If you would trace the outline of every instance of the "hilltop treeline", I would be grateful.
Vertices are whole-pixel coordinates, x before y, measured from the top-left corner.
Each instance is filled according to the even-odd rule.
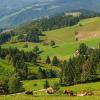
[[[72,85],[77,84],[83,82],[89,82],[98,81],[96,80],[100,79],[100,72],[99,74],[100,66],[100,48],[98,49],[94,49],[90,48],[83,43],[83,44],[80,45],[79,50],[78,48],[79,54],[75,57],[71,58],[67,61],[65,60],[62,65],[61,81],[61,84],[66,85]]]
[[[88,18],[92,17],[99,16],[99,14],[92,12],[82,11],[84,12],[80,11],[80,15],[76,16],[70,15],[65,16],[67,15],[62,15],[47,17],[33,21],[34,22],[27,23],[16,28],[16,29],[6,32],[1,33],[0,36],[0,44],[4,43],[10,40],[11,40],[11,39],[15,34],[17,37],[17,43],[18,41],[27,42],[25,41],[30,42],[39,42],[41,41],[39,37],[39,36],[43,36],[42,31],[45,31],[57,29],[65,27],[72,26],[78,24],[78,22],[82,19]]]
[[[0,44],[4,43],[10,40],[13,35],[14,37],[15,33],[14,31],[10,31],[10,32],[1,33],[0,36]]]
[[[91,18],[91,17],[100,16],[100,14],[93,12],[85,10],[80,10],[76,12],[80,12],[80,15],[76,16],[70,15],[67,16],[63,14],[62,15],[54,16],[46,17],[39,20],[39,19],[29,23],[23,24],[25,25],[20,26],[15,30],[22,33],[28,32],[34,27],[36,27],[40,29],[41,31],[45,31],[57,29],[61,28],[75,25],[82,19]],[[75,11],[71,12],[74,13],[74,12]]]

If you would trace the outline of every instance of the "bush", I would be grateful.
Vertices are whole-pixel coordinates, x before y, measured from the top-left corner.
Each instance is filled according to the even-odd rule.
[[[55,41],[51,41],[50,45],[53,47],[55,46]]]
[[[28,44],[24,44],[23,48],[28,48]]]
[[[37,84],[36,82],[34,85],[35,87],[39,85]]]
[[[54,83],[52,87],[53,87],[54,90],[58,91],[60,88],[60,84],[58,83]]]

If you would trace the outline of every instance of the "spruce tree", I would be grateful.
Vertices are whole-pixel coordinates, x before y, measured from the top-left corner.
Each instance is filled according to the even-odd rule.
[[[88,50],[88,46],[87,48],[86,44],[82,43],[81,45],[80,43],[79,50],[80,55],[86,55]]]
[[[55,46],[55,41],[51,41],[50,45],[53,47]]]
[[[49,55],[48,57],[47,55],[46,64],[50,64],[51,62]]]
[[[13,93],[22,92],[24,90],[22,86],[22,84],[17,76],[13,75],[13,76],[9,78],[8,87],[9,93]]]
[[[58,66],[60,62],[59,61],[57,57],[58,56],[54,56],[52,62],[53,67],[54,66]]]
[[[46,89],[50,87],[48,80],[46,80],[44,84],[44,89]]]

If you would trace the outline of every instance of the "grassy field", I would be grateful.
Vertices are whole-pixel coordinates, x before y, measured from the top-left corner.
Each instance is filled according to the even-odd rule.
[[[53,48],[49,45],[44,46],[43,43],[35,43],[27,42],[28,46],[28,48],[23,48],[25,42],[12,43],[10,42],[6,43],[2,45],[3,48],[16,47],[20,49],[20,50],[29,51],[30,51],[37,45],[43,53],[41,55],[42,59],[45,60],[47,56],[50,56],[51,58],[56,55],[57,57],[58,55],[59,59],[67,59],[73,55],[75,51],[76,50],[77,50],[80,44],[81,43],[85,43],[90,47],[96,47],[97,49],[99,42],[100,44],[100,18],[96,17],[95,18],[91,18],[83,20],[80,21],[79,24],[76,25],[71,27],[67,27],[50,31],[44,32],[45,36],[40,39],[42,39],[46,42],[50,44],[50,41],[53,40],[56,42],[56,48]],[[0,100],[100,100],[100,98],[99,96],[83,97],[68,97],[65,95],[50,95],[42,93],[43,94],[39,93],[41,94],[35,95],[38,97],[28,96],[24,94],[9,95],[5,96],[0,96]],[[94,91],[100,91],[100,82],[97,82],[93,83],[82,84],[66,87],[61,87],[60,90],[62,91],[68,89],[70,89],[76,92],[78,92],[82,90],[87,89]],[[34,90],[43,89],[44,83],[46,79],[40,80],[29,80],[23,81],[23,85],[26,91],[27,90]],[[12,69],[14,68],[5,61],[1,59],[0,60],[0,75],[3,77],[7,75],[9,74],[7,73],[12,73],[14,69]],[[50,66],[48,65],[43,65],[43,67],[41,68],[48,69],[52,69],[54,70],[59,71],[59,68]],[[29,69],[33,72],[36,72],[38,68],[29,63],[28,65]],[[59,83],[59,79],[57,78],[55,79],[48,79],[49,82],[51,86],[55,83]],[[78,34],[82,40],[80,40],[76,42],[75,39],[75,32],[77,31],[80,33]],[[16,37],[14,37],[13,39],[12,37],[12,41],[16,39]],[[80,24],[82,25],[80,28]],[[93,35],[98,35],[96,36]],[[90,36],[92,37],[89,37]],[[36,84],[38,85],[35,85]]]
[[[100,97],[98,96],[84,97],[74,97],[60,96],[52,96],[54,95],[50,96],[41,96],[37,97],[29,96],[23,94],[23,96],[21,93],[20,95],[10,96],[2,96],[1,95],[0,100],[100,100]]]
[[[78,23],[83,25],[82,26],[82,27],[79,28],[80,27],[78,27],[80,30],[87,31],[99,31],[100,33],[100,17],[94,17],[96,18],[91,18],[82,20]]]
[[[23,85],[26,91],[27,90],[36,90],[43,89],[44,88],[44,84],[46,79],[40,79],[42,80],[29,80],[23,81]],[[53,79],[47,79],[48,80],[50,85],[52,86],[54,83],[58,83],[59,81],[59,79],[57,78]],[[37,84],[37,86],[34,86],[34,84]]]
[[[100,38],[94,38],[96,39],[82,40],[84,41],[74,42],[70,42],[59,44],[55,44],[59,47],[53,48],[50,46],[49,45],[45,46],[41,44],[28,43],[28,48],[23,48],[23,45],[26,43],[22,42],[11,44],[12,43],[7,43],[1,46],[5,48],[10,47],[16,47],[20,49],[21,50],[29,51],[33,49],[36,45],[40,48],[41,51],[42,49],[43,53],[41,55],[42,58],[45,59],[46,59],[47,56],[53,57],[55,55],[62,59],[63,57],[64,59],[69,57],[72,56],[75,51],[76,50],[77,50],[81,42],[82,44],[83,42],[87,44],[88,46],[93,47],[97,47],[100,42]],[[60,51],[64,50],[63,51],[63,52]]]
[[[87,89],[94,91],[99,91],[100,89],[100,82],[95,82],[93,83],[79,84],[77,85],[65,87],[61,87],[61,90],[65,90],[68,89],[72,90],[76,92]],[[31,80],[23,81],[23,83],[25,90],[34,90],[43,89],[44,84],[46,79],[41,79],[43,80]],[[59,83],[59,78],[55,78],[53,79],[48,79],[49,83],[51,86],[55,83]],[[37,86],[34,86],[34,84],[37,84]]]
[[[100,100],[100,96],[99,96],[97,94],[94,95],[96,96],[92,96],[88,97],[90,96],[82,97],[68,97],[68,96],[63,94],[63,91],[69,89],[74,91],[75,92],[81,92],[79,91],[90,89],[88,90],[96,91],[100,91],[100,87],[100,82],[97,82],[93,83],[79,84],[77,85],[65,87],[61,87],[59,91],[61,91],[60,94],[54,94],[50,95],[44,92],[38,92],[33,95],[35,96],[28,96],[23,93],[16,94],[14,95],[0,96],[0,100]],[[27,81],[29,80],[23,82],[25,89],[26,90],[36,90],[43,89],[43,86],[45,79],[41,79],[43,80],[31,80]],[[53,84],[56,82],[59,82],[59,79],[57,78],[55,79],[48,79],[48,80],[51,86]],[[37,84],[37,86],[34,86],[34,84]],[[100,95],[100,92],[99,93],[99,95]]]
[[[75,41],[75,30],[76,26],[72,26],[74,27],[67,27],[63,28],[50,31],[44,32],[45,36],[46,35],[44,39],[46,42],[51,42],[49,41],[53,40],[58,44],[69,42]]]
[[[2,45],[2,47],[6,48],[9,47],[16,47],[20,49],[21,50],[29,51],[33,49],[33,47],[37,45],[43,53],[42,52],[41,56],[44,60],[48,56],[52,57],[51,58],[56,55],[57,56],[62,59],[68,58],[73,55],[73,54],[78,47],[80,43],[84,42],[85,43],[89,46],[92,47],[97,47],[98,43],[100,43],[100,17],[95,17],[93,18],[85,19],[80,21],[77,25],[71,27],[67,27],[63,28],[50,31],[45,32],[43,33],[47,36],[43,36],[42,39],[49,44],[50,44],[50,41],[53,40],[55,41],[57,47],[55,48],[53,48],[49,45],[44,46],[43,43],[33,43],[27,42],[28,46],[28,48],[23,48],[23,47],[25,43],[25,42],[12,43],[10,42],[7,43]],[[79,37],[83,40],[80,40],[77,42],[75,40],[75,36],[76,38],[75,33],[76,31],[79,32],[77,37]],[[15,39],[16,39],[16,37],[12,38]],[[82,25],[80,28],[80,24]],[[64,50],[63,51],[63,52],[60,51]],[[83,36],[83,39],[82,38]]]

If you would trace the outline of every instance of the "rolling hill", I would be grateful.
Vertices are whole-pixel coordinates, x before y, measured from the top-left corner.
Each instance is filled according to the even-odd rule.
[[[93,18],[85,19],[80,21],[78,24],[71,27],[65,27],[63,28],[50,31],[43,32],[44,35],[45,33],[45,36],[41,37],[46,43],[50,44],[50,41],[54,40],[56,44],[56,48],[53,48],[49,45],[44,46],[42,42],[38,43],[27,42],[28,46],[28,48],[23,48],[23,46],[27,43],[25,42],[21,42],[13,43],[11,42],[12,40],[15,41],[17,36],[12,37],[11,41],[8,42],[2,45],[3,48],[10,48],[8,47],[16,48],[16,47],[21,50],[27,51],[31,51],[36,46],[37,46],[44,52],[41,55],[41,57],[44,61],[48,55],[49,56],[51,57],[51,58],[56,55],[57,57],[58,55],[59,59],[67,59],[72,56],[77,49],[79,47],[80,43],[85,43],[90,47],[96,47],[97,49],[99,42],[100,44],[100,22],[99,24],[100,19],[99,17],[95,17]],[[14,71],[13,67],[4,60],[0,59],[0,68],[1,72],[0,77],[2,78],[4,74],[7,75],[9,74],[7,73],[12,73]],[[39,67],[36,67],[31,64],[28,64],[28,67],[31,72],[34,73],[34,72],[37,73]],[[41,68],[46,69],[51,69],[59,72],[59,68],[54,67],[42,64],[43,67]],[[77,37],[80,39],[77,41],[75,40],[76,36],[75,34],[76,30],[78,33]],[[91,34],[91,37],[89,36],[87,34]],[[81,35],[82,37],[78,37]],[[63,51],[63,52],[60,51],[64,50]],[[81,28],[80,26],[81,23]],[[95,36],[94,38],[94,34]]]
[[[20,50],[28,51],[32,51],[34,47],[38,46],[41,52],[42,51],[43,51],[40,56],[42,57],[41,61],[36,64],[38,65],[33,64],[33,62],[23,62],[28,65],[27,66],[28,70],[28,74],[29,74],[27,79],[33,79],[31,80],[21,80],[21,82],[26,91],[36,90],[37,92],[34,93],[34,97],[30,95],[30,96],[25,95],[25,92],[13,94],[0,96],[0,100],[23,100],[48,100],[56,100],[54,99],[61,100],[99,100],[100,96],[97,95],[100,95],[100,82],[96,82],[83,84],[79,84],[72,86],[60,86],[60,90],[56,93],[51,95],[52,94],[47,94],[47,92],[44,92],[39,89],[42,89],[43,91],[45,80],[49,80],[48,81],[51,87],[53,85],[56,83],[59,83],[59,78],[47,79],[49,78],[43,79],[41,79],[41,73],[39,73],[39,68],[41,68],[47,72],[51,70],[54,71],[57,75],[58,78],[60,76],[61,68],[60,66],[52,66],[52,64],[46,64],[45,61],[48,55],[51,59],[55,56],[56,56],[61,60],[70,59],[78,48],[81,43],[84,43],[91,48],[98,48],[98,44],[100,43],[100,17],[93,17],[95,18],[90,18],[82,20],[77,24],[73,26],[67,27],[62,28],[50,31],[47,31],[43,32],[44,35],[40,37],[44,42],[48,44],[49,45],[44,45],[43,42],[36,43],[30,42],[21,42],[17,41],[18,42],[11,42],[18,40],[15,38],[17,38],[19,34],[17,34],[14,36],[12,36],[11,40],[1,45],[3,49],[4,48],[16,48],[16,47]],[[15,67],[14,67],[6,61],[7,59],[2,59],[4,58],[0,59],[0,78],[3,79],[8,78],[14,71]],[[67,95],[62,93],[65,91],[63,90],[71,90],[75,92],[73,93],[79,93],[83,91],[84,90],[89,90],[93,92],[94,92],[94,96],[76,97],[78,96],[71,97],[67,97]],[[55,41],[56,45],[55,48],[51,47],[50,44],[51,40]],[[98,79],[100,77],[99,74],[99,63],[98,65],[97,74]],[[39,76],[40,80],[32,80],[36,78],[33,77],[36,76],[38,78]],[[27,43],[28,47],[26,48],[22,47]],[[78,41],[76,41],[76,36],[78,39]],[[8,56],[6,54],[6,56],[5,58]],[[26,34],[27,33],[23,34],[26,35]],[[49,72],[48,76],[50,74]],[[76,33],[77,31],[77,35]]]
[[[100,18],[98,17],[93,17],[95,18],[91,18],[83,20],[82,20],[76,25],[71,27],[67,27],[63,28],[50,31],[48,31],[44,32],[45,36],[42,37],[42,41],[43,39],[46,43],[50,44],[50,41],[54,40],[56,44],[57,47],[56,48],[52,48],[50,45],[44,46],[43,43],[34,43],[28,42],[28,48],[23,48],[23,44],[24,46],[25,42],[12,43],[10,42],[7,43],[2,45],[2,47],[17,47],[21,50],[29,51],[33,49],[36,45],[41,49],[39,50],[43,50],[42,57],[44,59],[48,56],[53,57],[55,55],[60,57],[61,58],[68,58],[68,57],[73,55],[76,49],[78,48],[79,44],[83,42],[87,44],[88,46],[93,47],[97,47],[99,42],[100,42],[100,23],[99,25]],[[83,36],[82,38],[78,37],[79,39],[79,41],[76,41],[75,39],[76,37],[75,32],[78,31],[79,33],[78,35],[82,34],[82,35],[87,37],[84,38]],[[87,33],[91,33],[91,38],[90,39],[90,34],[88,37]],[[89,30],[87,31],[86,32],[87,28],[86,28],[87,26]],[[14,40],[17,37],[13,37]],[[82,30],[83,33],[80,33],[81,31]],[[95,33],[96,35],[98,32],[98,34],[96,37]],[[80,24],[82,24],[81,28],[80,25]],[[92,32],[94,33],[92,35],[91,31]],[[60,51],[64,50],[63,51],[63,52]],[[96,26],[96,31],[95,29]],[[95,35],[95,38],[94,36]]]

